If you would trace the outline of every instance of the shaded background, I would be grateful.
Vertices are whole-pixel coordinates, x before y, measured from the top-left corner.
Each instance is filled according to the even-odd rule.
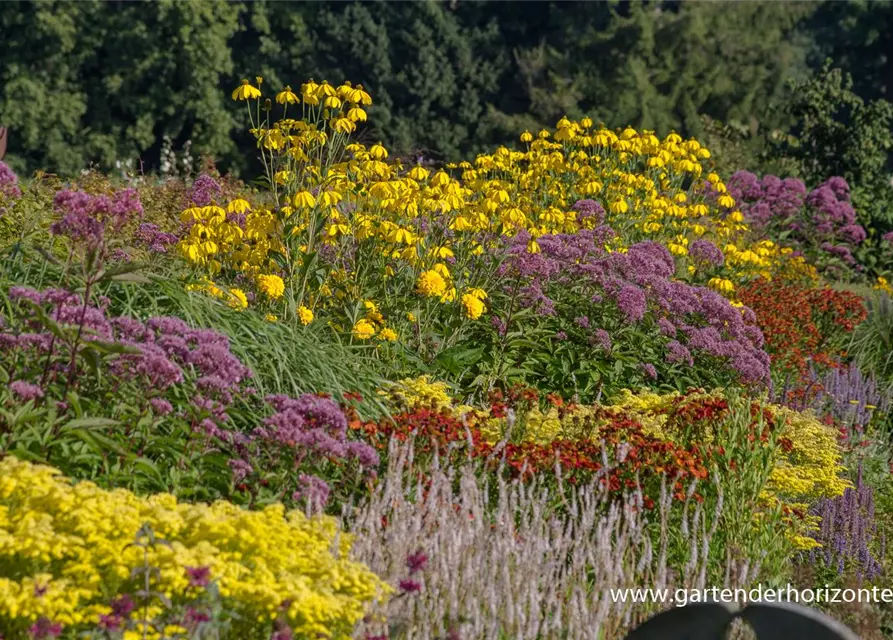
[[[176,151],[190,141],[191,154],[214,156],[220,168],[251,178],[261,169],[246,146],[244,104],[233,102],[228,95],[243,77],[263,76],[270,92],[313,79],[364,84],[376,101],[361,139],[385,142],[396,153],[450,161],[501,144],[513,144],[521,130],[553,125],[560,116],[589,116],[612,127],[629,125],[699,137],[731,168],[776,168],[779,154],[767,153],[768,147],[803,128],[805,106],[790,103],[800,95],[787,84],[818,78],[826,59],[852,79],[852,97],[867,102],[893,99],[893,2],[485,2],[470,0],[403,2],[228,2],[210,0],[142,2],[45,0],[0,2],[0,124],[10,128],[6,161],[22,174],[41,169],[71,175],[90,165],[110,170],[120,161],[140,161],[147,172],[159,167],[164,136]],[[879,138],[876,159],[889,175],[889,150]],[[831,115],[851,131],[855,117],[851,109]],[[796,162],[785,167],[786,173],[810,173]],[[843,152],[834,148],[828,155],[843,161]],[[884,116],[871,111],[870,118],[884,124]],[[810,179],[832,168],[822,165]]]

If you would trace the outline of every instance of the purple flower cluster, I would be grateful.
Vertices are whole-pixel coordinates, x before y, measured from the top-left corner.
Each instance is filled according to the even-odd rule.
[[[571,207],[573,211],[577,211],[577,220],[585,227],[598,227],[605,221],[605,211],[601,204],[591,199],[579,200]]]
[[[428,557],[422,550],[408,555],[406,561],[407,568],[409,569],[409,576],[400,580],[398,584],[400,591],[404,594],[411,594],[421,591],[422,585],[414,576],[423,571],[428,561]]]
[[[99,626],[101,629],[113,632],[123,630],[131,614],[136,606],[135,602],[127,595],[121,595],[110,603],[111,611],[109,614],[101,615],[99,621]]]
[[[824,499],[810,511],[821,518],[821,527],[813,536],[823,547],[809,551],[809,558],[812,563],[835,568],[840,575],[850,568],[854,569],[857,579],[874,579],[882,573],[882,565],[879,559],[884,557],[883,540],[878,540],[878,530],[875,520],[875,508],[872,488],[862,482],[862,471],[860,467],[856,487],[847,489],[842,496],[832,499]]]
[[[769,357],[763,349],[764,339],[751,309],[738,309],[715,291],[674,280],[675,262],[667,248],[656,242],[643,242],[631,246],[626,253],[608,253],[601,248],[614,232],[608,227],[601,226],[593,230],[582,230],[575,234],[546,235],[538,239],[541,251],[532,255],[526,249],[529,238],[523,232],[507,241],[507,257],[498,273],[510,293],[517,292],[522,304],[534,308],[540,316],[556,315],[555,297],[571,288],[602,309],[605,301],[612,301],[629,325],[652,320],[663,335],[674,340],[667,347],[667,360],[690,363],[697,354],[723,359],[746,383],[765,384],[769,379]],[[610,350],[610,337],[603,326],[598,328],[591,312],[585,324],[592,329],[591,344]],[[708,260],[712,252],[706,244],[699,247]],[[574,313],[579,314],[583,309],[575,308]]]
[[[739,171],[732,176],[727,185],[730,194],[735,200],[752,229],[759,232],[769,232],[773,235],[784,233],[789,234],[786,241],[793,249],[820,251],[838,258],[848,265],[855,266],[856,262],[852,254],[854,247],[866,239],[866,231],[857,222],[856,213],[850,202],[849,186],[843,178],[834,176],[808,193],[803,181],[789,178],[784,180],[770,174],[761,179],[748,171]]]
[[[40,386],[20,380],[16,380],[9,385],[10,390],[23,401],[38,399],[43,397],[44,393]]]
[[[21,197],[21,191],[18,185],[18,177],[6,163],[0,161],[0,193],[11,199]]]
[[[804,381],[805,393],[793,393],[786,387],[773,396],[773,401],[782,403],[794,409],[801,411],[812,409],[819,417],[831,417],[838,423],[860,431],[867,427],[873,416],[884,415],[893,407],[893,392],[879,389],[876,379],[872,376],[865,376],[854,362],[847,367],[831,369],[821,378],[811,365],[808,372],[808,379]]]
[[[52,622],[48,617],[41,617],[29,628],[29,634],[33,640],[46,640],[59,637],[62,632],[62,625],[56,622]]]
[[[267,401],[277,412],[263,421],[263,425],[254,431],[254,437],[298,450],[300,456],[317,456],[356,459],[362,467],[377,466],[379,459],[375,449],[365,443],[347,440],[348,422],[341,408],[331,399],[310,394],[305,394],[297,398],[281,395],[267,397]]]
[[[305,474],[300,474],[298,481],[299,488],[293,493],[292,498],[295,502],[305,501],[312,511],[321,511],[326,505],[328,501],[330,493],[330,489],[327,483],[318,477]]]
[[[715,267],[722,266],[724,262],[724,256],[722,252],[713,242],[703,239],[699,239],[692,243],[689,249],[689,255],[694,262],[699,263],[703,265]]]
[[[110,226],[113,231],[119,231],[123,225],[136,216],[143,217],[143,208],[135,189],[126,189],[115,193],[111,197],[104,195],[96,196],[80,191],[63,190],[56,193],[54,200],[54,207],[60,218],[50,226],[51,234],[67,237],[76,242],[84,244],[89,247],[96,247],[103,241],[106,228]]]
[[[211,204],[213,197],[218,196],[222,191],[220,184],[210,176],[202,173],[194,182],[188,194],[189,200],[196,206],[203,207]]]
[[[83,342],[98,340],[108,343],[116,343],[126,350],[108,364],[110,373],[121,380],[136,381],[156,395],[162,394],[174,385],[182,383],[187,375],[196,377],[195,384],[200,394],[193,399],[194,405],[207,410],[216,417],[223,418],[225,406],[229,405],[251,373],[229,349],[229,338],[213,330],[190,328],[181,318],[157,317],[144,322],[126,316],[108,317],[104,307],[84,303],[82,296],[60,289],[51,289],[41,292],[25,287],[12,287],[8,293],[12,301],[27,300],[44,308],[48,317],[61,328],[82,326]],[[52,333],[36,320],[23,313],[24,332],[16,334],[7,329],[0,333],[0,352],[12,360],[15,355],[27,372],[28,362],[42,364],[60,348]],[[14,391],[23,398],[40,398],[41,388],[19,380]],[[68,376],[68,358],[57,357],[47,372],[52,376]],[[172,412],[172,405],[162,398],[152,398],[151,405],[155,412],[163,415]]]
[[[127,316],[111,316],[106,313],[107,300],[85,305],[82,295],[59,289],[40,291],[25,287],[12,287],[8,299],[22,306],[15,318],[0,317],[0,355],[15,378],[9,389],[21,401],[44,399],[56,382],[74,379],[86,386],[92,378],[80,359],[70,357],[67,345],[63,345],[24,302],[40,306],[46,315],[60,330],[74,335],[80,326],[82,346],[94,342],[100,350],[111,345],[113,355],[105,364],[105,382],[119,390],[123,384],[135,384],[146,401],[145,409],[157,418],[186,421],[194,431],[211,438],[214,448],[222,446],[231,452],[229,463],[235,483],[240,483],[270,462],[280,461],[286,451],[288,470],[299,470],[302,463],[312,466],[326,460],[350,460],[367,470],[380,462],[375,449],[363,442],[348,440],[348,419],[338,405],[328,397],[306,394],[296,398],[278,394],[265,399],[265,409],[274,411],[248,434],[234,427],[230,410],[237,401],[252,397],[255,393],[245,385],[253,373],[230,350],[229,338],[214,330],[192,328],[177,317],[153,317],[144,322]],[[305,499],[315,508],[324,508],[330,491],[325,481],[307,474],[300,474],[294,499]],[[177,409],[168,398],[180,398]]]
[[[210,568],[206,566],[199,567],[186,567],[185,569],[190,587],[203,588],[209,585],[211,576]]]
[[[142,223],[134,235],[137,242],[147,247],[151,251],[155,253],[167,253],[169,247],[177,243],[178,239],[176,235],[161,231],[157,225],[150,223]]]

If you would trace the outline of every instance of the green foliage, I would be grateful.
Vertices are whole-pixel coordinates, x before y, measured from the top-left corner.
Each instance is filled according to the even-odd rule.
[[[335,79],[355,79],[373,90],[379,107],[374,114],[379,131],[369,133],[382,138],[385,131],[392,147],[402,153],[417,151],[440,153],[448,157],[456,157],[474,143],[480,144],[480,121],[485,114],[485,105],[498,95],[500,75],[505,68],[507,52],[502,51],[497,25],[492,22],[485,26],[464,23],[443,4],[431,2],[403,3],[380,2],[369,6],[358,3],[332,3],[319,9],[313,17],[317,59],[322,62],[320,74]]]
[[[887,388],[893,387],[893,300],[884,292],[879,292],[874,296],[866,300],[868,313],[866,320],[857,327],[852,336],[848,351],[862,371],[873,374]]]
[[[630,125],[666,133],[673,129],[697,136],[702,132],[700,113],[719,119],[758,123],[770,115],[767,105],[784,94],[783,77],[802,77],[806,71],[804,45],[795,28],[815,7],[800,3],[570,3],[552,12],[553,28],[539,45],[518,54],[518,84],[527,89],[528,105],[521,111],[530,111],[542,125],[567,114],[573,116],[583,112],[612,126]],[[515,130],[529,117],[506,114],[506,129]]]
[[[770,157],[785,157],[795,161],[801,177],[809,184],[818,184],[831,176],[843,176],[851,186],[854,204],[866,227],[881,231],[893,228],[893,187],[890,175],[890,154],[893,149],[893,103],[880,99],[866,102],[853,91],[852,76],[832,67],[828,60],[821,71],[808,81],[791,84],[792,98],[780,109],[796,124],[790,136],[774,141],[769,150]]]
[[[375,393],[384,379],[360,348],[343,345],[329,328],[324,326],[305,327],[291,323],[270,323],[255,312],[233,310],[208,296],[184,291],[180,283],[164,278],[153,278],[151,284],[139,287],[116,286],[105,293],[112,299],[110,310],[120,314],[143,318],[168,315],[184,318],[190,326],[211,327],[230,337],[232,352],[254,372],[253,384],[261,394],[329,393],[338,398],[346,392],[360,393],[367,401],[363,403],[363,411],[378,416],[384,409],[377,401]]]
[[[188,138],[199,153],[233,155],[235,147],[230,137],[235,122],[231,107],[218,87],[231,77],[233,66],[228,42],[238,29],[241,4],[222,2],[177,2],[170,0],[148,3],[67,2],[44,0],[37,2],[10,2],[0,5],[0,31],[16,37],[5,37],[3,63],[0,67],[0,108],[4,125],[10,128],[10,158],[14,167],[40,168],[69,175],[77,173],[91,161],[110,169],[119,160],[131,159],[154,150],[157,155],[164,134],[182,143]]]
[[[817,57],[820,62],[830,57],[835,61],[835,65],[854,76],[854,91],[865,99],[883,98],[893,102],[893,58],[890,54],[893,49],[893,0],[851,0],[847,2],[824,2],[813,15],[807,26],[814,39]]]
[[[725,121],[779,127],[767,105],[786,94],[782,79],[805,77],[810,35],[801,29],[818,5],[795,3],[490,3],[468,0],[445,2],[322,2],[308,3],[196,1],[184,3],[171,0],[149,3],[39,1],[0,4],[0,30],[7,35],[0,73],[0,112],[10,131],[9,160],[19,172],[40,168],[71,175],[93,161],[106,170],[137,157],[149,169],[157,167],[163,138],[169,136],[176,151],[190,139],[193,153],[214,156],[224,168],[257,174],[260,164],[237,152],[239,107],[219,88],[234,86],[246,75],[258,72],[275,88],[310,78],[360,82],[377,97],[370,128],[361,132],[360,141],[381,140],[396,152],[452,160],[514,139],[519,130],[553,124],[559,117],[587,114],[612,126],[628,125],[700,135],[700,113]]]

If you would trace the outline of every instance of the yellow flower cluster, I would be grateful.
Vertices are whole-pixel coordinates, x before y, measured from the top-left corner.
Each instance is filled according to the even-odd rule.
[[[347,83],[337,86],[309,81],[298,94],[287,87],[275,97],[287,110],[279,121],[252,117],[253,133],[271,180],[273,208],[252,210],[244,200],[183,211],[183,221],[193,226],[179,248],[189,261],[211,272],[243,272],[255,277],[273,269],[272,252],[291,266],[286,271],[299,280],[295,302],[312,310],[327,309],[344,323],[349,305],[368,297],[389,301],[384,313],[401,319],[423,302],[426,315],[451,310],[473,322],[486,313],[485,294],[489,269],[469,269],[472,259],[490,249],[478,243],[484,232],[493,237],[528,232],[530,252],[539,252],[538,236],[554,233],[571,233],[597,225],[597,217],[574,209],[579,200],[597,200],[618,236],[604,248],[623,253],[632,242],[659,240],[683,260],[693,239],[710,238],[723,250],[725,265],[704,277],[710,286],[731,297],[737,285],[760,274],[768,277],[783,266],[787,252],[770,241],[748,244],[748,227],[719,176],[703,167],[711,153],[696,141],[671,134],[661,140],[651,131],[611,131],[586,119],[576,122],[562,117],[555,131],[522,134],[523,152],[505,147],[437,171],[392,160],[381,143],[368,146],[348,140],[357,123],[367,120],[364,108],[373,102],[363,89]],[[297,272],[325,246],[327,265],[311,280]],[[246,82],[233,92],[234,99],[263,101],[261,90]],[[345,326],[363,340],[375,335],[374,320]],[[248,213],[243,228],[227,219],[227,212]],[[278,284],[266,297],[275,301]]]
[[[886,278],[882,276],[878,276],[875,284],[872,288],[875,290],[881,291],[893,296],[893,288]]]
[[[482,299],[487,298],[486,293],[479,289],[473,289],[462,295],[461,302],[465,310],[466,316],[472,320],[477,320],[486,311],[486,307]]]
[[[117,593],[134,591],[132,571],[144,565],[143,549],[132,545],[140,528],[147,524],[166,543],[148,549],[148,564],[159,569],[152,579],[152,589],[174,599],[191,589],[185,567],[207,567],[217,584],[226,606],[249,620],[269,622],[284,605],[287,619],[300,637],[348,638],[372,600],[390,591],[366,566],[349,560],[351,537],[339,531],[335,520],[327,517],[307,518],[298,511],[287,512],[278,504],[253,513],[226,502],[193,505],[179,503],[172,495],[162,494],[141,498],[126,490],[106,491],[89,482],[71,483],[51,467],[36,465],[8,456],[0,464],[0,620],[28,625],[43,616],[67,626],[96,624],[100,615],[110,613],[109,600]]]
[[[379,311],[377,304],[371,300],[365,300],[363,304],[365,311],[365,317],[358,319],[353,326],[352,335],[359,340],[368,340],[377,335],[379,339],[385,342],[395,342],[398,338],[398,333],[386,325],[383,316]]]
[[[283,296],[285,287],[284,282],[280,276],[276,275],[259,275],[257,281],[258,289],[272,299],[277,299]]]
[[[455,405],[453,398],[449,395],[449,388],[444,382],[432,382],[430,376],[425,375],[414,379],[404,379],[391,384],[387,389],[379,391],[379,395],[388,402],[391,407],[399,411],[428,408],[443,412],[458,417],[474,409],[468,405]]]
[[[835,431],[821,422],[810,412],[801,413],[776,405],[770,405],[770,410],[777,419],[784,422],[783,436],[790,441],[792,449],[783,455],[771,473],[767,491],[782,498],[787,497],[831,498],[840,495],[852,484],[841,477],[841,452]]]
[[[251,210],[248,202],[241,198],[230,202],[225,209],[216,205],[189,208],[183,211],[180,217],[181,222],[189,226],[189,231],[181,240],[178,246],[182,254],[189,262],[205,268],[213,275],[225,268],[256,275],[262,270],[275,268],[275,264],[269,258],[270,251],[283,250],[275,215],[268,209]],[[228,217],[228,213],[246,213],[245,224],[241,226]]]
[[[203,292],[223,301],[233,309],[240,310],[248,307],[248,303],[247,297],[244,291],[238,288],[229,288],[225,289],[218,286],[212,282],[207,280],[199,284],[190,284],[185,287],[189,291],[196,291]]]

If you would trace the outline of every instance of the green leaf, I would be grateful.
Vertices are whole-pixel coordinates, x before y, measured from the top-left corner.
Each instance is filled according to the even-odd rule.
[[[615,376],[620,376],[620,375],[623,371],[624,366],[623,361],[618,359],[619,360],[615,360],[613,368]]]
[[[473,365],[479,361],[484,350],[484,347],[469,348],[461,345],[457,345],[443,351],[437,355],[436,362],[453,374],[457,374],[464,368]]]
[[[146,276],[136,273],[124,273],[112,276],[109,279],[116,282],[125,282],[143,284],[150,284],[154,281]]]
[[[63,329],[54,320],[49,317],[41,306],[29,300],[23,300],[33,311],[39,322],[46,328],[56,337],[65,342],[67,342],[69,337]]]
[[[288,261],[286,257],[283,253],[276,251],[270,250],[267,255],[281,268],[284,269],[288,269]]]
[[[125,264],[117,265],[104,270],[98,274],[98,281],[103,282],[112,279],[120,275],[131,274],[142,269],[146,265],[142,263],[127,263]]]
[[[100,428],[121,425],[120,421],[108,418],[96,417],[88,417],[84,418],[78,418],[68,421],[62,428],[62,432],[88,428]]]
[[[136,347],[119,342],[115,342],[99,340],[90,340],[85,343],[94,348],[98,351],[104,353],[129,354],[139,355],[143,351]]]
[[[99,375],[101,363],[101,357],[98,351],[87,344],[80,349],[78,354],[87,364],[95,375]]]
[[[154,462],[144,457],[140,457],[133,461],[134,467],[156,481],[160,488],[165,486],[165,482],[164,477],[160,470]]]

